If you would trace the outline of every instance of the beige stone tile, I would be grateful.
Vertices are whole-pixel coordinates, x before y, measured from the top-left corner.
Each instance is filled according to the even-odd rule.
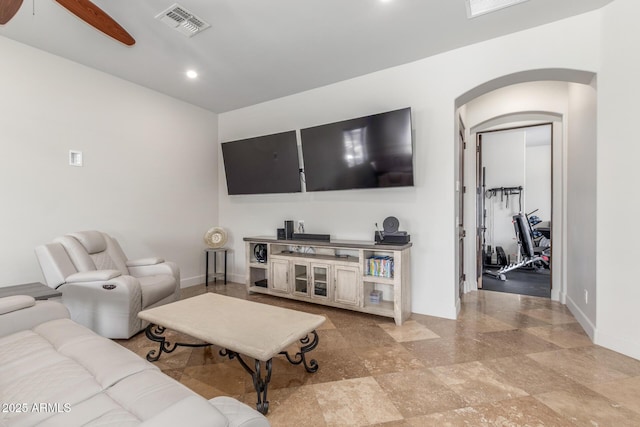
[[[377,325],[373,326],[351,327],[338,329],[340,332],[351,347],[359,347],[386,346],[392,345],[397,342],[388,334]]]
[[[420,427],[528,427],[576,427],[573,423],[531,397],[523,397],[514,399],[504,400],[487,404],[464,408],[412,418],[406,420],[411,426]]]
[[[336,349],[340,349],[349,348],[350,344],[340,332],[339,330],[335,329],[328,329],[324,330],[319,330],[318,333],[319,339],[319,343],[317,349],[326,351]]]
[[[640,414],[640,377],[634,377],[626,379],[613,381],[604,383],[591,384],[587,387],[604,396],[617,404],[620,404],[629,409],[639,414]]]
[[[358,356],[362,361],[364,366],[371,375],[376,375],[425,368],[424,364],[416,357],[399,344],[387,346],[364,348],[358,349]]]
[[[574,353],[588,358],[598,364],[615,370],[623,373],[629,376],[640,376],[640,361],[605,348],[600,346],[595,345],[588,347],[573,349]]]
[[[538,308],[536,309],[532,309],[522,310],[522,313],[528,316],[545,321],[546,322],[555,325],[559,324],[572,323],[576,322],[576,319],[570,313],[566,313],[559,310],[554,310],[546,308]]]
[[[578,393],[584,390],[584,386],[564,376],[560,375],[549,367],[540,364],[525,355],[518,355],[516,356],[482,361],[482,364],[497,374],[502,381],[523,390],[532,395],[557,390],[566,390]]]
[[[379,327],[389,334],[392,338],[398,342],[403,342],[440,338],[438,335],[423,325],[413,320],[405,321],[402,326],[398,326],[393,323],[379,324]]]
[[[370,376],[369,372],[364,365],[361,358],[352,349],[315,350],[311,353],[313,358],[317,360],[319,367],[317,372],[309,375],[308,382],[313,384],[320,383],[337,381],[355,378],[360,378]]]
[[[222,390],[210,384],[200,381],[200,379],[192,377],[188,375],[183,375],[180,379],[180,383],[187,387],[196,393],[208,400],[209,399],[220,396],[228,396],[238,398],[239,394],[234,395],[230,393],[226,390]]]
[[[637,413],[598,394],[577,396],[565,391],[555,391],[547,393],[536,395],[535,398],[572,421],[575,424],[579,426],[604,426],[627,427],[636,427],[640,425],[640,414]]]
[[[323,412],[324,418],[327,426],[360,426],[399,420],[403,417],[377,382],[371,377],[335,382],[313,385],[317,400]]]
[[[326,319],[325,322],[317,329],[318,331],[323,330],[334,330],[337,328],[336,327],[332,321],[326,316],[325,315]]]
[[[481,352],[485,346],[480,341],[473,336],[457,335],[453,337],[437,339],[407,342],[401,344],[422,361],[424,365],[430,367],[435,366],[448,365],[479,360]]]
[[[568,348],[588,346],[592,345],[591,340],[584,334],[576,334],[560,326],[548,326],[544,327],[534,327],[525,329],[526,332],[563,348]]]
[[[458,322],[455,320],[423,315],[416,314],[412,314],[411,319],[425,326],[432,331],[441,337],[452,337],[456,335],[458,331]]]
[[[431,370],[439,380],[454,391],[463,398],[468,405],[474,405],[501,400],[529,395],[526,391],[511,385],[500,378],[500,376],[479,362],[471,362],[462,364],[432,368]]]
[[[426,369],[422,369],[376,376],[375,378],[392,402],[405,418],[462,407],[467,405],[466,401],[439,380],[433,373]]]
[[[267,398],[269,402],[269,409],[267,417],[272,427],[321,427],[326,426],[322,410],[316,398],[314,390],[311,386],[303,386],[274,390],[268,392]],[[255,405],[256,398],[255,394],[247,394],[247,400],[249,400],[249,405]]]
[[[194,366],[185,368],[181,381],[186,384],[191,380],[195,379],[201,384],[206,385],[227,395],[240,395],[248,391],[252,390],[251,379],[250,375],[239,365],[237,361],[229,361],[229,363],[223,363],[200,366]]]
[[[629,377],[627,375],[597,360],[589,354],[584,352],[585,348],[577,348],[575,349],[566,349],[554,351],[530,354],[528,356],[542,365],[547,366],[557,372],[562,376],[565,376],[584,385],[595,383],[612,381]]]
[[[509,325],[514,329],[519,329],[540,326],[547,326],[550,324],[543,320],[528,316],[523,313],[519,311],[497,311],[489,314],[489,317],[493,318]]]
[[[501,331],[479,334],[478,337],[483,344],[491,348],[494,352],[487,352],[487,359],[496,354],[506,356],[520,354],[534,353],[559,349],[559,347],[552,343],[527,333],[523,330],[519,329],[513,329],[506,331]]]

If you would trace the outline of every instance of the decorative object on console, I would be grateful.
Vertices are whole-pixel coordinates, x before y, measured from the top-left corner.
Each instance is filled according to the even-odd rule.
[[[227,233],[223,228],[219,227],[212,227],[205,233],[204,240],[207,245],[211,248],[221,248],[226,244],[227,240]]]
[[[292,238],[294,240],[300,240],[304,241],[307,240],[320,241],[324,241],[329,242],[331,239],[329,234],[322,234],[302,233],[293,233]]]
[[[289,240],[293,239],[294,227],[294,221],[292,220],[285,220],[284,223],[285,235],[285,239]]]
[[[256,244],[254,247],[254,255],[256,260],[260,263],[266,263],[267,261],[267,245],[265,244]]]
[[[383,221],[383,232],[380,231],[377,223],[375,223],[376,229],[374,233],[374,239],[377,244],[389,244],[393,245],[410,243],[410,235],[405,231],[398,231],[399,225],[399,221],[396,217],[390,216]]]
[[[285,230],[284,228],[278,228],[277,231],[277,239],[280,240],[284,240],[286,239],[286,235]]]

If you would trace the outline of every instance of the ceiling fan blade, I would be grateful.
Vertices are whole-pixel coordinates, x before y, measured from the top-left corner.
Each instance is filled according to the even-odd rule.
[[[112,18],[95,4],[88,0],[54,0],[81,19],[90,25],[109,36],[129,46],[135,44],[135,41],[131,35]]]
[[[3,25],[9,22],[17,12],[22,4],[23,0],[0,0],[0,25]]]

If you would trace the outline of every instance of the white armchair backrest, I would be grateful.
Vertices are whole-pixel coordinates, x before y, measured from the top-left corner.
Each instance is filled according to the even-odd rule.
[[[36,247],[35,252],[47,285],[53,288],[65,283],[66,277],[78,272],[65,249],[60,243],[49,243]]]
[[[55,239],[54,242],[60,243],[66,251],[71,261],[78,272],[98,270],[119,270],[124,276],[129,274],[126,264],[126,257],[117,242],[109,236],[98,231],[83,231],[69,234]]]

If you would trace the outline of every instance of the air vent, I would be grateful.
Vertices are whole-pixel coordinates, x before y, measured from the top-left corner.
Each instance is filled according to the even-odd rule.
[[[170,7],[156,16],[157,19],[166,24],[180,33],[188,37],[192,37],[212,26],[206,22],[178,4],[175,4]]]

